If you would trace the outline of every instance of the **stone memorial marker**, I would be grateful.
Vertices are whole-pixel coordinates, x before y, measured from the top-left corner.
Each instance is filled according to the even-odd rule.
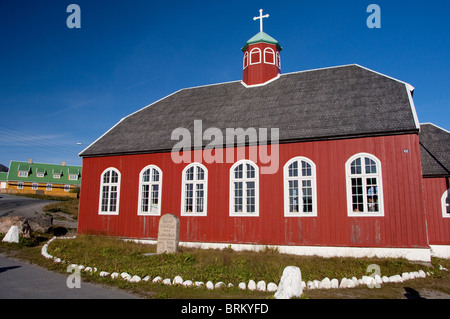
[[[180,222],[178,217],[172,214],[165,214],[160,218],[159,225],[157,243],[157,254],[168,253],[168,254],[177,252],[178,248],[179,240]]]

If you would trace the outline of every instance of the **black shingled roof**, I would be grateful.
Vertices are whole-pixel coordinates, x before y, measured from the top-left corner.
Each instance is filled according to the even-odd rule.
[[[239,81],[182,89],[124,118],[79,155],[85,157],[170,151],[178,141],[171,140],[172,131],[177,128],[188,128],[193,139],[194,120],[202,120],[203,131],[210,127],[217,127],[225,134],[225,128],[269,128],[279,128],[280,143],[286,142],[394,134],[409,132],[418,132],[415,122],[415,111],[410,102],[409,92],[411,88],[408,84],[357,65],[342,66],[284,74],[274,81],[263,86],[247,88]],[[203,141],[203,146],[208,145],[210,141]]]
[[[421,155],[422,165],[422,174],[425,176],[450,176],[450,134],[449,132],[430,123],[420,124],[420,129],[419,138]]]

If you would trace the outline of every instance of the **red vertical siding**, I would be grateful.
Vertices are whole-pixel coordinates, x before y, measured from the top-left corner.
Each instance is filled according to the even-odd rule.
[[[275,174],[259,174],[260,201],[259,206],[259,217],[229,217],[229,171],[233,163],[203,163],[208,170],[208,204],[206,217],[192,217],[180,216],[181,205],[181,173],[186,164],[174,164],[169,153],[103,157],[83,159],[83,177],[81,191],[79,226],[79,233],[101,233],[119,236],[141,238],[157,238],[159,216],[137,216],[139,175],[143,167],[152,164],[156,165],[163,171],[161,212],[178,215],[180,217],[180,241],[288,245],[349,246],[360,247],[427,247],[427,243],[418,135],[405,135],[285,144],[279,145],[279,168]],[[383,217],[347,217],[347,204],[345,163],[353,155],[362,152],[373,154],[381,161],[385,212]],[[297,155],[306,157],[315,162],[317,179],[317,217],[284,217],[283,167],[286,162]],[[119,216],[103,216],[98,214],[100,175],[107,167],[114,167],[121,171],[121,184]]]
[[[424,197],[426,210],[427,222],[429,237],[429,245],[450,245],[450,218],[444,218],[442,214],[441,198],[443,193],[449,188],[449,177],[445,178],[424,178],[423,184],[424,190]]]

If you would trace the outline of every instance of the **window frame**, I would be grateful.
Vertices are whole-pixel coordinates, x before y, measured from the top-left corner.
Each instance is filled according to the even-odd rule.
[[[259,48],[253,48],[249,53],[249,65],[261,64],[262,62],[262,56],[261,49]],[[252,55],[257,53],[251,53],[253,52],[257,52],[259,56],[259,58],[257,62],[253,62]]]
[[[283,171],[284,197],[284,217],[317,217],[317,183],[316,166],[314,162],[310,159],[306,157],[300,156],[289,159],[284,166]],[[302,190],[301,182],[309,180],[311,181],[312,197],[312,212],[305,212],[301,211],[295,212],[290,212],[289,191],[289,181],[295,181],[295,180],[299,182],[298,189]],[[295,162],[299,163],[298,169],[299,175],[297,176],[289,176],[289,166]],[[305,162],[309,164],[311,168],[311,176],[304,176],[300,175],[302,170],[302,162]],[[299,202],[299,208],[304,205],[300,202]],[[301,198],[299,195],[299,201],[303,198],[303,194]]]
[[[367,153],[359,153],[350,157],[345,164],[346,176],[347,207],[347,215],[350,217],[384,217],[383,185],[381,161],[374,155]],[[367,199],[368,196],[366,191],[367,187],[367,178],[377,178],[378,204],[378,212],[369,212],[367,208],[368,204]],[[363,212],[353,212],[352,189],[352,179],[356,176],[362,179]],[[367,173],[366,170],[365,157],[375,161],[377,173]],[[351,163],[361,157],[361,174],[351,174]]]
[[[275,65],[276,65],[276,56],[275,52],[272,48],[268,47],[266,48],[265,48],[263,52],[264,58],[264,64]],[[267,62],[266,55],[266,51],[269,52],[269,53],[272,57],[273,62]]]
[[[119,170],[117,168],[113,167],[109,167],[103,171],[100,175],[100,179],[99,200],[99,205],[98,209],[99,215],[119,215],[120,194],[121,178],[121,174]],[[110,210],[110,202],[111,186],[117,186],[117,190],[116,205],[116,209],[113,211]],[[108,172],[112,172],[112,171],[116,172],[118,175],[118,179],[117,183],[107,182],[109,183],[104,183],[104,175]],[[103,187],[105,186],[109,186],[108,193],[108,210],[106,211],[102,211],[103,191]],[[110,179],[111,181],[111,177],[110,175]]]
[[[233,164],[229,171],[230,178],[229,189],[229,217],[259,217],[259,167],[252,161],[244,159],[246,160],[240,160]],[[255,212],[248,213],[247,210],[246,199],[247,199],[246,188],[247,190],[246,183],[251,181],[255,182]],[[234,209],[234,183],[238,181],[242,182],[243,187],[242,190],[242,202],[243,212],[235,212]],[[255,171],[255,178],[247,178],[246,175],[247,169],[246,165],[248,164],[251,165]],[[235,179],[235,169],[243,163],[242,179]]]
[[[138,201],[138,205],[137,209],[138,209],[137,215],[142,216],[160,216],[161,214],[162,185],[163,171],[157,166],[152,164],[147,166],[143,168],[139,174],[139,178]],[[158,185],[158,203],[157,207],[156,212],[152,211],[150,201],[151,203],[151,195],[152,189],[151,191],[153,185]],[[142,189],[144,185],[149,185],[149,190],[148,205],[149,211],[142,211],[142,194],[143,193]],[[143,174],[150,169],[151,171],[150,175],[150,179],[147,183],[143,181]],[[156,182],[151,180],[153,175],[153,170],[157,171],[159,175],[159,180]]]
[[[249,63],[249,53],[247,50],[244,54],[243,63],[243,70],[244,70],[248,67]]]
[[[22,181],[18,181],[17,184],[17,189],[24,189],[24,182]]]
[[[447,199],[450,195],[450,188],[446,190],[445,190],[441,197],[441,207],[442,217],[445,218],[450,218],[450,214],[448,213],[447,212],[447,205],[446,201]]]
[[[195,162],[188,165],[183,169],[182,174],[181,200],[181,216],[194,217],[203,217],[207,216],[207,209],[208,187],[208,171],[206,167],[200,163]],[[193,184],[192,204],[193,210],[192,212],[185,212],[186,188],[186,183]],[[197,197],[196,192],[196,185],[200,185],[198,184],[203,184],[203,212],[196,212],[196,201]],[[198,180],[197,173],[197,167],[203,168],[204,176],[204,180]],[[187,171],[192,167],[194,167],[193,180],[187,180],[186,175]]]
[[[33,182],[32,185],[32,190],[38,190],[39,188],[39,184],[37,182]]]

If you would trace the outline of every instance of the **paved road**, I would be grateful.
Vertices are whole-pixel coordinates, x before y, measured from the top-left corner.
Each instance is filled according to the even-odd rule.
[[[81,281],[80,288],[75,288],[69,289],[67,286],[67,279],[71,274],[64,275],[59,273],[55,273],[31,264],[6,257],[0,254],[0,299],[75,299],[134,299],[138,297],[128,293],[115,289]]]
[[[0,194],[0,217],[9,216],[18,216],[31,217],[35,216],[35,212],[39,210],[44,206],[55,201],[53,201],[36,199],[32,198],[17,196],[6,194]]]

